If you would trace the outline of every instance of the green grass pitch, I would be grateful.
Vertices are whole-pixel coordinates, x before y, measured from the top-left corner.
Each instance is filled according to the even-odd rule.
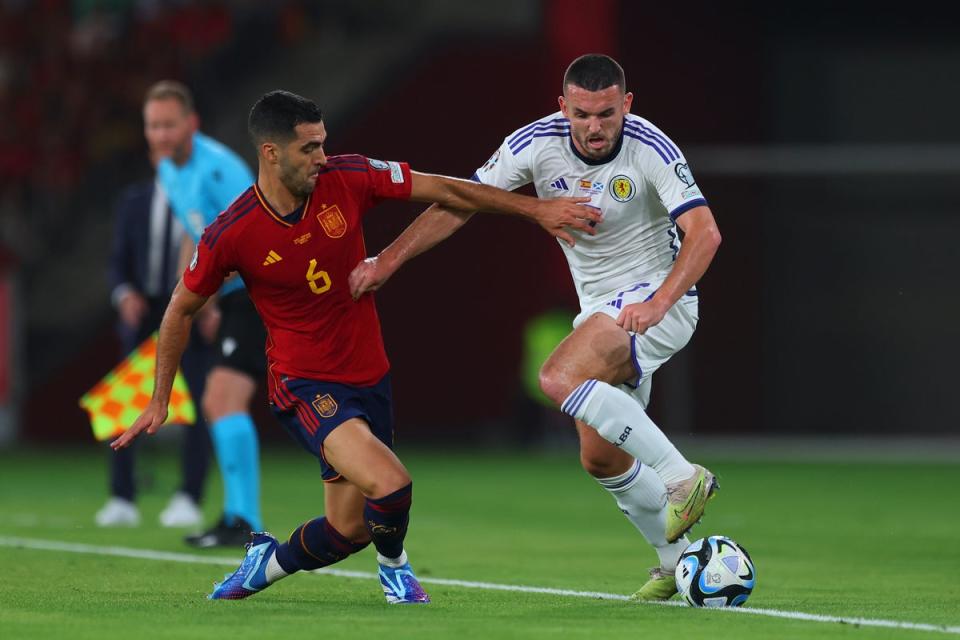
[[[240,550],[195,551],[181,543],[181,532],[162,529],[153,523],[177,481],[173,456],[158,446],[143,457],[156,482],[139,500],[145,523],[134,529],[97,529],[91,518],[105,498],[105,452],[91,448],[58,451],[18,450],[0,453],[0,531],[3,577],[0,581],[0,636],[5,639],[218,638],[551,638],[852,638],[856,639],[954,637],[960,632],[960,544],[960,518],[954,497],[960,469],[950,464],[815,463],[704,460],[720,477],[722,489],[692,537],[723,533],[745,545],[757,565],[758,585],[747,607],[836,616],[931,624],[943,629],[888,628],[628,603],[623,601],[424,584],[435,602],[423,607],[387,607],[376,580],[305,574],[293,576],[255,597],[240,602],[206,601],[212,583],[232,567],[10,547],[11,537],[183,553],[240,560]],[[414,504],[407,550],[419,576],[621,594],[634,592],[657,559],[618,511],[611,498],[579,469],[575,454],[508,454],[401,450],[415,481]],[[315,461],[292,445],[269,447],[263,458],[263,491],[267,528],[283,538],[303,520],[322,513],[321,483]],[[337,567],[372,573],[376,567],[372,548]],[[220,494],[214,478],[205,508],[209,520],[217,516]]]

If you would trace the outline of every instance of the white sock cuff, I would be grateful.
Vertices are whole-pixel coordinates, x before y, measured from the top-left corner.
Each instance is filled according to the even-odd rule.
[[[639,479],[642,467],[642,465],[639,460],[634,460],[634,463],[629,470],[620,475],[608,478],[596,478],[598,483],[612,493],[618,493],[627,491],[633,487]]]
[[[388,558],[379,553],[377,555],[377,559],[378,563],[392,568],[399,568],[408,563],[408,557],[405,549],[398,558]]]
[[[280,565],[276,557],[276,553],[273,553],[268,560],[265,570],[265,577],[268,583],[271,584],[289,575]]]
[[[690,543],[689,539],[685,535],[675,542],[655,547],[660,563],[662,570],[666,570],[668,573],[672,573],[675,569],[683,552]]]
[[[576,388],[564,401],[561,406],[561,411],[577,419],[582,419],[583,411],[587,403],[589,396],[598,382],[596,379],[588,379]]]

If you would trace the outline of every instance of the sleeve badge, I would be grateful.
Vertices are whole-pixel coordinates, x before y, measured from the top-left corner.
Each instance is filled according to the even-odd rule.
[[[500,149],[497,149],[482,167],[480,171],[486,172],[490,172],[497,163],[500,157]]]
[[[679,163],[675,165],[674,171],[680,181],[688,187],[692,187],[696,183],[688,164],[684,163]]]

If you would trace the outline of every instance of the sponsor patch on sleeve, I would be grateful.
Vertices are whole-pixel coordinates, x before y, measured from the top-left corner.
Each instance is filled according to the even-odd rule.
[[[391,161],[387,163],[390,170],[391,181],[396,184],[401,184],[405,182],[402,169],[398,162]]]
[[[695,183],[695,180],[687,163],[677,163],[674,168],[675,173],[677,177],[682,183],[688,187],[692,187]]]
[[[702,198],[702,194],[698,187],[695,186],[691,188],[681,192],[681,198],[684,200],[689,200],[695,198]]]
[[[486,172],[490,172],[497,163],[500,157],[500,149],[497,149],[482,167],[480,171]]]

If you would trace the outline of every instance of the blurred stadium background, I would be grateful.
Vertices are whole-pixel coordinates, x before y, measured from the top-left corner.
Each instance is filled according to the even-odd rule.
[[[955,239],[960,226],[960,88],[955,79],[960,60],[955,20],[922,2],[887,13],[863,3],[634,3],[617,0],[489,0],[476,4],[432,0],[345,2],[318,1],[0,0],[0,433],[3,445],[94,444],[77,399],[120,359],[105,275],[113,200],[128,181],[149,175],[140,111],[144,89],[160,77],[180,78],[195,90],[203,129],[254,161],[243,127],[248,108],[260,93],[280,86],[312,97],[326,110],[330,150],[408,161],[418,170],[468,177],[511,130],[554,110],[563,71],[573,56],[592,51],[610,53],[624,65],[636,112],[659,124],[684,150],[720,224],[725,243],[702,284],[701,325],[692,343],[657,376],[652,411],[671,436],[790,443],[813,436],[861,447],[908,437],[930,451],[957,457],[956,363],[960,354],[960,306],[951,284],[958,272]],[[404,269],[377,298],[394,373],[399,432],[403,442],[450,445],[572,445],[572,434],[529,398],[524,382],[524,331],[534,319],[553,311],[572,313],[577,303],[560,250],[535,226],[486,216]],[[398,204],[381,207],[367,222],[368,249],[375,253],[400,232],[420,208]],[[264,440],[287,440],[260,403],[259,425]]]

